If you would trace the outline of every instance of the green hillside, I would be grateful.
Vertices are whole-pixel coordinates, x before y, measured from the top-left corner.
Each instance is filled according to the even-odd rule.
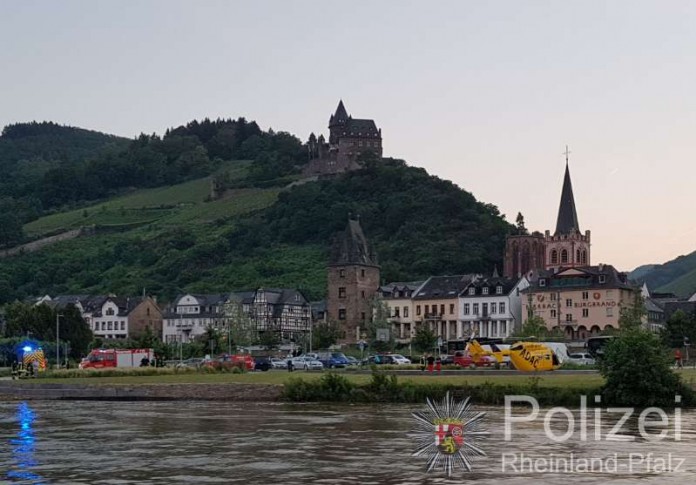
[[[219,200],[207,200],[210,176],[166,188],[142,190],[82,209],[44,217],[27,225],[26,230],[37,236],[90,223],[100,226],[96,234],[62,242],[38,252],[0,260],[0,298],[4,301],[49,293],[101,293],[138,294],[145,290],[166,300],[183,291],[214,292],[262,286],[301,288],[313,299],[325,296],[325,271],[332,235],[345,226],[349,213],[359,214],[366,232],[376,246],[382,263],[384,280],[397,279],[410,280],[437,274],[490,270],[501,260],[505,235],[511,228],[491,205],[479,203],[469,192],[400,161],[368,162],[365,168],[333,179],[307,183],[288,188],[256,188],[251,177],[254,165],[244,161],[227,165],[232,187]]]
[[[642,271],[642,275],[638,273],[643,267],[637,269],[631,275],[634,280],[640,283],[646,282],[651,291],[666,292],[672,292],[683,297],[691,296],[696,290],[696,251],[687,255],[680,256],[670,261],[660,265],[654,265],[648,272]]]

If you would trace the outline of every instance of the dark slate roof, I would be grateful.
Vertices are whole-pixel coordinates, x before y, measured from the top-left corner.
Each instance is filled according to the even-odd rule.
[[[101,312],[103,305],[109,301],[112,301],[118,308],[118,316],[127,316],[138,306],[144,301],[144,297],[103,297],[98,307],[95,307],[94,316],[102,316]],[[94,304],[96,304],[95,300]]]
[[[664,313],[664,309],[650,298],[645,298],[644,302],[645,306],[645,309],[650,312]]]
[[[579,225],[574,198],[570,174],[568,164],[566,164],[566,168],[560,203],[555,234],[568,234],[574,231],[580,232]]]
[[[288,304],[295,305],[303,305],[308,304],[308,301],[304,295],[299,290],[293,289],[268,289],[264,288],[263,290],[265,294],[267,303],[278,305]],[[299,296],[299,301],[294,297]]]
[[[335,238],[332,248],[330,260],[330,265],[348,265],[352,264],[372,266],[378,266],[377,256],[365,236],[358,220],[350,219],[345,230]]]
[[[530,292],[557,291],[564,288],[575,289],[583,288],[590,289],[596,288],[627,289],[637,290],[638,288],[629,284],[627,274],[620,272],[611,265],[599,265],[570,268],[562,268],[555,272],[551,270],[539,270],[537,275],[532,278],[530,287],[522,292]],[[568,270],[576,270],[585,274],[582,276],[564,276],[559,274]],[[539,282],[542,278],[546,280],[545,286],[539,286]],[[601,274],[605,279],[604,283],[599,282]]]
[[[688,315],[692,314],[696,314],[696,302],[682,301],[678,301],[674,302],[665,302],[664,307],[665,318],[668,319],[677,311],[680,310]]]
[[[415,300],[442,299],[448,299],[455,298],[478,276],[470,273],[465,275],[441,276],[436,276],[430,277],[412,297]]]
[[[389,283],[380,287],[380,292],[385,296],[390,296],[396,291],[403,291],[414,292],[423,285],[424,281],[418,281],[414,282],[395,282]]]
[[[340,100],[335,113],[331,116],[330,120],[330,124],[336,123],[343,122],[347,121],[349,117],[347,112],[341,99]]]
[[[346,123],[342,135],[364,136],[376,136],[380,133],[373,119],[356,119],[350,118]]]
[[[461,293],[461,297],[474,297],[483,295],[482,288],[487,287],[489,292],[487,296],[495,296],[498,285],[502,287],[502,295],[508,295],[513,290],[520,280],[519,278],[512,278],[496,277],[494,273],[494,276],[478,278],[468,285]],[[469,295],[469,288],[475,288],[475,295]]]

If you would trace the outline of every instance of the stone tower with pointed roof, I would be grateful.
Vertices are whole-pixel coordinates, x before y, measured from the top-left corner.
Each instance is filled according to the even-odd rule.
[[[328,319],[339,324],[344,333],[341,343],[356,343],[367,331],[367,326],[370,322],[372,317],[372,299],[379,290],[380,282],[380,269],[376,254],[364,234],[359,221],[351,218],[348,222],[346,229],[335,237],[333,244],[328,267],[327,287],[327,313]]]
[[[546,269],[556,270],[562,267],[565,268],[591,265],[590,252],[591,235],[588,229],[583,235],[580,230],[574,197],[568,162],[566,159],[566,167],[555,232],[546,231],[545,235],[546,249]]]
[[[334,114],[329,117],[329,138],[327,143],[322,134],[317,138],[315,134],[311,133],[307,144],[309,161],[304,171],[306,176],[323,175],[331,175],[341,173],[359,168],[358,159],[360,155],[366,152],[374,153],[378,157],[382,158],[382,140],[381,131],[372,119],[359,119],[350,117],[341,99]]]

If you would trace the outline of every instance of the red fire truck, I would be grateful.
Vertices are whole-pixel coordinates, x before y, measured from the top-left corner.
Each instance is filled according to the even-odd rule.
[[[79,366],[81,369],[92,368],[98,369],[101,368],[113,368],[140,367],[143,359],[147,359],[148,363],[154,359],[154,349],[93,349],[88,356],[82,360]]]

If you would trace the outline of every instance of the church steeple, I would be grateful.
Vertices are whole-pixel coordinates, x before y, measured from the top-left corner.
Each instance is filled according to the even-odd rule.
[[[569,234],[574,230],[579,233],[580,231],[574,198],[571,179],[569,170],[568,157],[568,149],[566,145],[566,168],[559,209],[556,228],[555,235],[564,234]]]

